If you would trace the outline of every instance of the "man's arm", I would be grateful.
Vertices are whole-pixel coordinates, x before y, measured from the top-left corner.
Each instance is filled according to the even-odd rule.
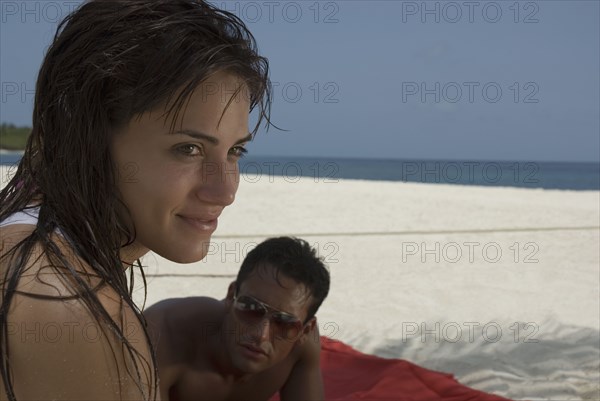
[[[280,391],[280,395],[281,401],[320,401],[324,400],[324,392],[323,383],[320,366],[320,338],[318,326],[315,324],[313,329],[307,333],[304,343],[300,345],[301,349],[299,358],[292,370],[286,382]]]

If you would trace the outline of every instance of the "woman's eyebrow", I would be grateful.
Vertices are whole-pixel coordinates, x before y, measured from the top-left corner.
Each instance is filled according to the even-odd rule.
[[[194,130],[185,129],[185,130],[176,131],[174,134],[185,135],[192,137],[192,138],[205,140],[214,145],[219,145],[219,139],[213,136]],[[249,142],[252,138],[252,134],[248,134],[248,135],[242,138],[235,142],[236,145],[242,143]]]
[[[186,135],[191,137],[197,139],[205,140],[214,145],[218,145],[219,143],[219,139],[215,137],[198,131],[186,129],[174,132],[174,134],[182,135]]]
[[[243,143],[248,142],[252,140],[252,135],[250,132],[248,135],[235,142],[236,145]]]

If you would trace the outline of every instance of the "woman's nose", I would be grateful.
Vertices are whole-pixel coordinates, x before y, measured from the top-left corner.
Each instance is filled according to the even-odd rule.
[[[206,203],[215,204],[223,206],[227,206],[233,203],[239,184],[239,170],[237,162],[205,162],[202,167],[201,178],[201,183],[197,190],[197,197],[202,201]]]

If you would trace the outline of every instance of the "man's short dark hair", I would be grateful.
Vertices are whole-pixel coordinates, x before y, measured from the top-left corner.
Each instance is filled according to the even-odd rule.
[[[282,274],[306,286],[312,296],[313,300],[309,308],[305,322],[313,317],[328,294],[330,285],[330,275],[328,270],[320,257],[318,257],[316,251],[304,240],[292,237],[279,237],[268,239],[261,243],[248,253],[241,266],[236,281],[236,292],[238,292],[242,283],[259,267],[271,266],[274,270],[276,279],[279,283],[278,275]]]

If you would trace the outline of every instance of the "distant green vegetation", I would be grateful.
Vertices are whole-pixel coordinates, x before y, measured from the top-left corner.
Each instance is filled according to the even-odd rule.
[[[31,127],[17,127],[13,124],[2,123],[0,126],[0,149],[11,150],[24,150],[26,145],[27,139],[31,132]]]

